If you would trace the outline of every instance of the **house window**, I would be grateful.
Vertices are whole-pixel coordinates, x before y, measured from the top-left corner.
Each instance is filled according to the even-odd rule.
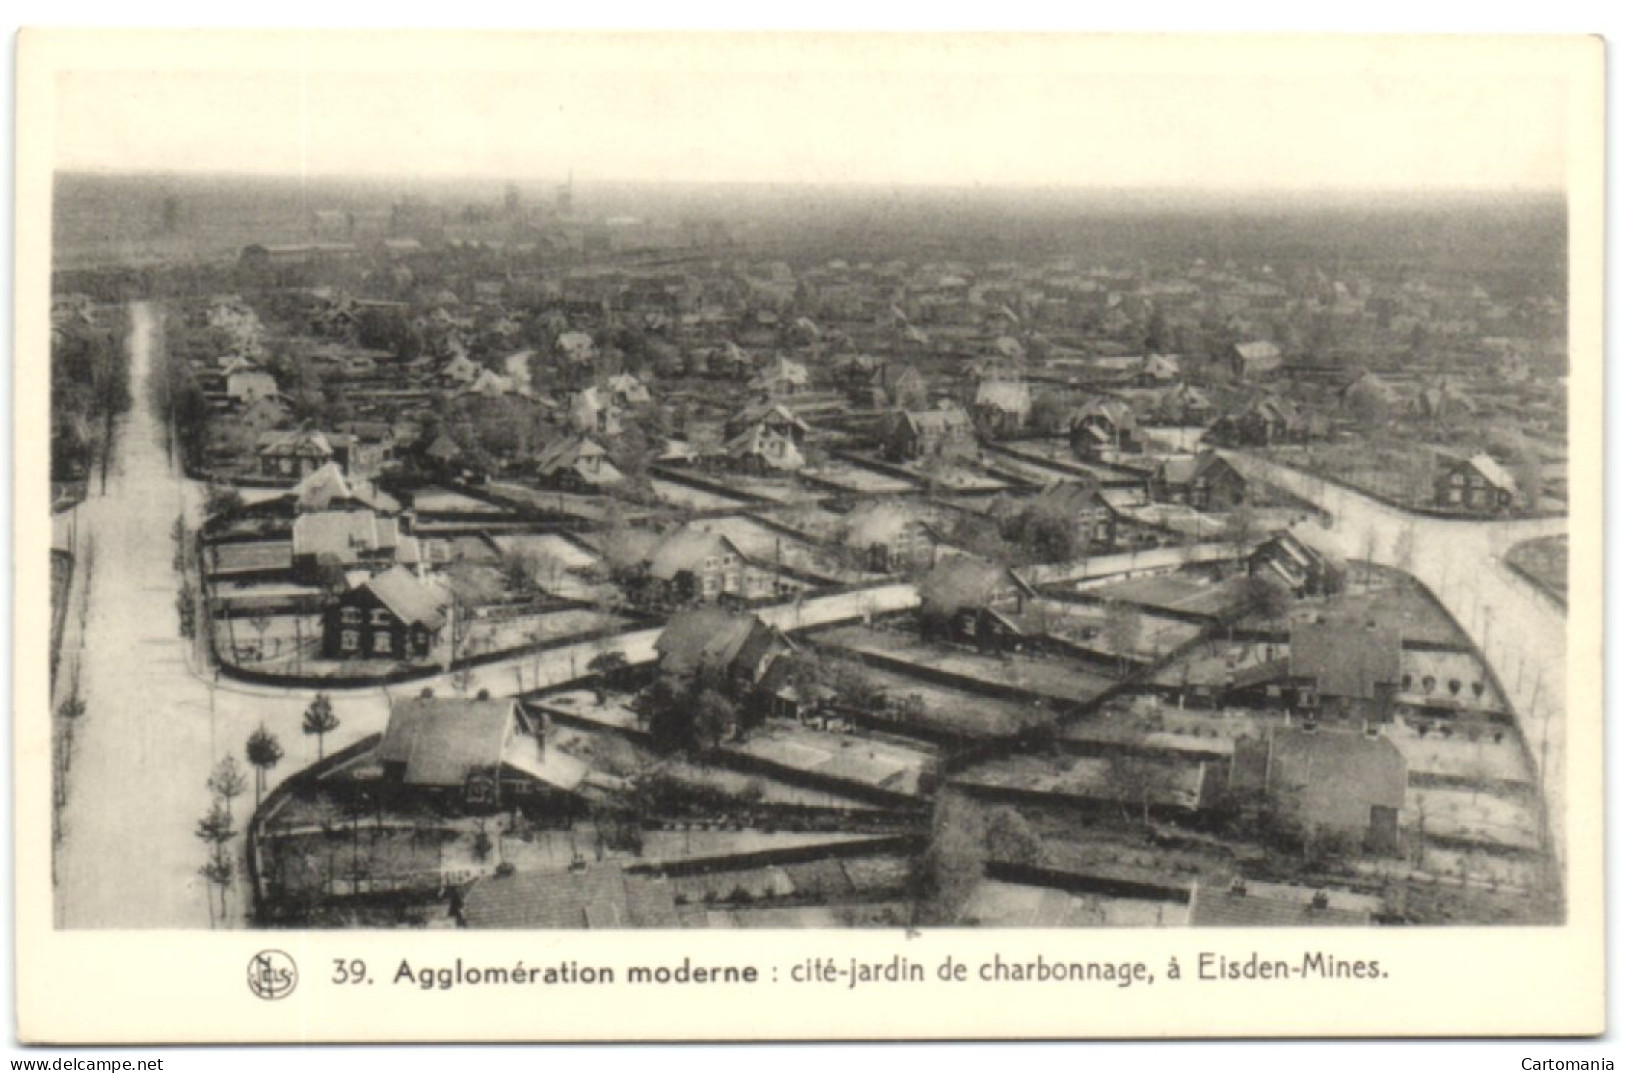
[[[375,626],[386,626],[390,625],[390,614],[387,609],[380,608],[372,610],[370,618],[371,624]]]
[[[348,652],[353,652],[359,650],[359,630],[348,629],[341,632],[341,650]]]
[[[392,650],[392,635],[387,631],[376,631],[373,636],[373,649],[376,654],[390,654]]]
[[[717,592],[719,578],[714,574],[708,573],[704,575],[702,583],[702,592],[706,595],[713,595]]]
[[[362,621],[362,612],[360,608],[354,607],[344,607],[341,611],[341,621],[345,624],[349,625],[358,624]]]

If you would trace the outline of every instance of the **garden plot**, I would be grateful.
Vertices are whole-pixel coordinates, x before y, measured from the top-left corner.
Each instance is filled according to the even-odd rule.
[[[1510,728],[1493,728],[1503,735],[1498,743],[1490,729],[1475,730],[1472,736],[1456,733],[1447,738],[1436,732],[1424,736],[1406,723],[1398,722],[1383,732],[1403,753],[1411,776],[1419,774],[1478,780],[1531,783],[1533,775],[1523,755],[1517,733]]]
[[[920,776],[935,764],[935,754],[923,748],[913,748],[864,736],[839,734],[784,724],[771,724],[755,732],[744,742],[727,747],[730,752],[760,759],[798,770],[825,775],[909,795],[920,794]]]
[[[1184,573],[1171,573],[1161,575],[1132,578],[1103,585],[1079,584],[1078,591],[1109,600],[1124,600],[1150,607],[1208,615],[1216,615],[1234,599],[1232,580],[1215,581],[1201,575]]]
[[[626,625],[629,621],[614,614],[586,609],[569,609],[559,611],[497,619],[474,619],[468,624],[467,651],[485,653],[516,649]]]
[[[1105,639],[1107,614],[1105,606],[1080,604],[1054,600],[1038,599],[1029,602],[1020,620],[1024,627],[1105,655],[1114,655]],[[1138,631],[1129,656],[1149,661],[1175,649],[1198,636],[1202,628],[1194,624],[1142,611],[1138,616]]]
[[[1407,790],[1407,801],[1403,823],[1433,839],[1460,839],[1513,850],[1540,851],[1541,843],[1535,812],[1520,801],[1487,792],[1412,786]]]
[[[425,488],[416,492],[413,497],[413,507],[421,515],[444,514],[481,514],[498,515],[506,513],[506,508],[456,492],[435,488]]]
[[[777,503],[790,504],[815,501],[827,493],[815,489],[811,489],[793,480],[783,478],[761,477],[744,474],[730,473],[719,478],[719,482],[731,489]]]
[[[1419,704],[1441,704],[1465,711],[1506,711],[1506,701],[1495,688],[1481,662],[1472,653],[1406,650],[1402,653],[1400,698],[1403,702]]]
[[[272,541],[220,543],[209,547],[210,573],[216,575],[225,575],[237,573],[286,570],[292,570],[292,542],[287,540]]]
[[[1010,701],[1001,701],[929,683],[900,673],[857,665],[854,672],[884,696],[888,706],[882,717],[894,721],[899,732],[907,734],[909,727],[969,737],[1002,737],[1014,735],[1027,728],[1047,723],[1050,717],[1043,709]]]
[[[917,482],[908,481],[893,475],[844,461],[834,460],[803,471],[810,477],[861,494],[903,494],[918,491],[920,486]]]
[[[487,486],[491,492],[531,510],[561,514],[596,522],[606,521],[613,507],[618,506],[617,501],[601,497],[554,491],[547,491],[505,482],[494,482]],[[624,516],[627,521],[647,515],[647,511],[626,510]]]
[[[1139,806],[1142,789],[1126,785],[1114,774],[1112,760],[1098,757],[1069,757],[1011,756],[979,765],[955,776],[953,781],[959,784],[1106,801],[1124,801]],[[1197,763],[1148,761],[1149,765],[1160,774],[1143,788],[1151,804],[1195,808],[1199,797],[1201,769]],[[1137,774],[1146,770],[1142,765]]]
[[[1072,661],[1007,653],[996,656],[984,655],[945,645],[934,645],[899,633],[852,625],[823,634],[819,640],[855,652],[876,654],[926,669],[952,674],[971,681],[995,683],[1053,700],[1085,703],[1114,686],[1115,680]]]
[[[700,523],[705,529],[724,535],[737,546],[744,555],[765,567],[780,566],[802,573],[843,582],[854,582],[874,578],[873,574],[846,566],[837,555],[820,547],[784,534],[747,517],[725,517]]]
[[[572,541],[553,533],[536,534],[528,533],[494,535],[493,540],[502,552],[537,556],[555,562],[568,569],[590,568],[601,562],[601,557]]]
[[[779,508],[772,508],[761,512],[761,516],[807,535],[810,539],[820,541],[833,541],[839,538],[847,525],[848,515],[828,509],[815,503],[808,503]]]
[[[702,510],[737,507],[745,505],[744,500],[654,477],[650,482],[652,489],[664,502],[687,509]]]
[[[1366,578],[1366,567],[1362,564],[1351,564],[1345,592],[1328,600],[1310,600],[1297,602],[1290,616],[1292,621],[1310,621],[1322,614],[1363,621],[1373,620],[1399,629],[1404,640],[1466,646],[1468,641],[1451,618],[1405,575],[1379,568],[1369,583]]]

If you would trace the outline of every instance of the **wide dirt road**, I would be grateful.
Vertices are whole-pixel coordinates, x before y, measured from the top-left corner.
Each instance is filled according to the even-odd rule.
[[[212,719],[209,679],[190,670],[188,646],[179,636],[170,529],[183,509],[194,522],[200,510],[200,491],[167,463],[161,428],[145,404],[147,375],[154,362],[158,311],[142,302],[131,309],[132,388],[137,401],[121,426],[106,493],[92,495],[80,508],[81,539],[93,539],[96,550],[81,676],[87,711],[77,734],[58,870],[57,917],[60,927],[209,927],[203,880],[196,873],[205,855],[192,830],[210,803],[205,781],[214,758],[231,751],[242,761],[245,737],[262,720],[280,738],[287,754],[276,774],[298,769],[316,758],[316,743],[298,731],[305,699],[297,696],[247,696],[219,691]],[[383,726],[387,706],[382,693],[335,697],[344,729],[327,740],[329,749]],[[251,790],[234,808],[240,823],[253,806]],[[235,918],[242,908],[240,896],[230,905]]]

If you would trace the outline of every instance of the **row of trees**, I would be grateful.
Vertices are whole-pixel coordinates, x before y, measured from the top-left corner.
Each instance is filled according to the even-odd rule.
[[[228,754],[218,761],[206,780],[211,799],[209,808],[196,824],[195,835],[205,847],[205,860],[198,873],[206,881],[211,927],[229,920],[229,894],[240,870],[232,846],[239,832],[235,826],[233,801],[247,791],[248,778],[234,755]],[[278,737],[261,724],[246,740],[245,757],[254,771],[256,809],[262,803],[267,775],[283,759],[284,751]],[[325,736],[339,728],[340,722],[326,693],[318,693],[304,713],[302,732],[318,737],[318,756],[323,755]]]
[[[87,316],[59,316],[53,325],[51,351],[52,480],[65,481],[88,478],[93,468],[99,464],[104,488],[117,416],[129,410],[131,399],[129,360],[120,330],[115,330]]]

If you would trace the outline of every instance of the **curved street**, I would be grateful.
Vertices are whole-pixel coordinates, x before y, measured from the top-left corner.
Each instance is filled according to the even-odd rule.
[[[1507,567],[1503,558],[1514,545],[1530,539],[1568,533],[1567,517],[1476,521],[1436,518],[1405,512],[1308,473],[1239,452],[1223,452],[1245,476],[1279,486],[1330,513],[1331,524],[1302,523],[1306,538],[1349,559],[1366,559],[1408,571],[1432,591],[1485,656],[1508,694],[1539,775],[1546,808],[1553,856],[1560,862],[1567,860],[1565,834],[1568,625],[1566,612]]]

